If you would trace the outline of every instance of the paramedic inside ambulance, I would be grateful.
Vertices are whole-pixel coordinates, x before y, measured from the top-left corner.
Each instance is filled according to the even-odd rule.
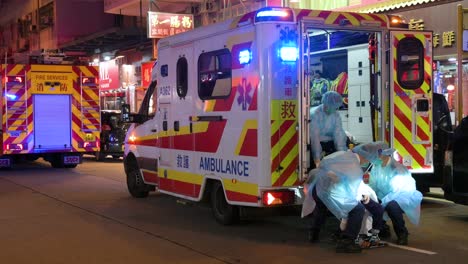
[[[316,107],[312,107],[310,110],[310,136],[311,152],[312,168],[317,167],[320,163],[321,156],[323,151],[328,154],[341,150],[347,150],[347,137],[342,125],[341,117],[337,111],[342,106],[342,99],[341,95],[333,91],[329,91],[324,94],[321,100],[322,104]]]

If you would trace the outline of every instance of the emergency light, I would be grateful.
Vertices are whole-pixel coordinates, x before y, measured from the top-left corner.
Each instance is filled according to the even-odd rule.
[[[239,53],[239,62],[242,66],[243,65],[250,63],[250,62],[252,58],[252,54],[250,50],[248,49],[244,49],[246,50],[241,50]]]
[[[293,22],[294,18],[292,10],[288,8],[269,7],[265,7],[265,8],[260,9],[257,13],[255,17],[255,22],[270,21],[289,21]]]
[[[292,61],[296,61],[298,58],[298,51],[297,47],[281,47],[280,50],[280,57],[282,61],[287,61],[291,62]]]
[[[16,100],[17,98],[17,96],[12,94],[6,94],[5,96],[10,99],[12,100]]]

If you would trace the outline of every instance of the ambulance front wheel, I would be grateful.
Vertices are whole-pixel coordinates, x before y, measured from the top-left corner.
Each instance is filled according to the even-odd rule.
[[[223,188],[222,183],[218,181],[213,184],[211,192],[211,205],[213,214],[216,220],[220,223],[224,225],[229,225],[234,224],[238,222],[240,217],[239,214],[239,208],[240,207],[228,204],[225,197]]]
[[[127,173],[127,186],[128,190],[133,197],[138,198],[144,198],[148,196],[150,189],[148,185],[144,183],[144,182],[139,169],[133,168],[132,170]]]

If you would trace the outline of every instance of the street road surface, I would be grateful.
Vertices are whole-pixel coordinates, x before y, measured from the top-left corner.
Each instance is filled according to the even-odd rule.
[[[109,159],[104,162],[95,162],[90,155],[75,169],[54,169],[42,160],[17,165],[12,170],[0,170],[0,263],[14,264],[19,263],[169,263],[253,263],[280,264],[309,263],[398,263],[467,263],[468,249],[468,206],[457,205],[441,199],[425,198],[423,202],[421,225],[417,228],[409,224],[410,236],[410,247],[399,248],[393,246],[365,251],[361,254],[336,254],[332,243],[328,241],[328,234],[334,230],[336,222],[333,218],[329,219],[326,232],[322,232],[321,243],[314,245],[306,241],[306,223],[295,214],[281,215],[263,215],[257,211],[249,212],[241,223],[235,226],[221,226],[214,219],[208,206],[188,202],[155,192],[145,199],[133,199],[127,191],[122,161]]]

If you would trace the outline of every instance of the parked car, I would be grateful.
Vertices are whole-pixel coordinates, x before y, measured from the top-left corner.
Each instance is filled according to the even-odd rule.
[[[101,110],[101,122],[100,145],[100,151],[94,153],[97,161],[101,161],[110,155],[115,159],[122,157],[124,153],[123,149],[124,145],[125,136],[128,129],[129,124],[124,124],[121,120],[121,110]]]

